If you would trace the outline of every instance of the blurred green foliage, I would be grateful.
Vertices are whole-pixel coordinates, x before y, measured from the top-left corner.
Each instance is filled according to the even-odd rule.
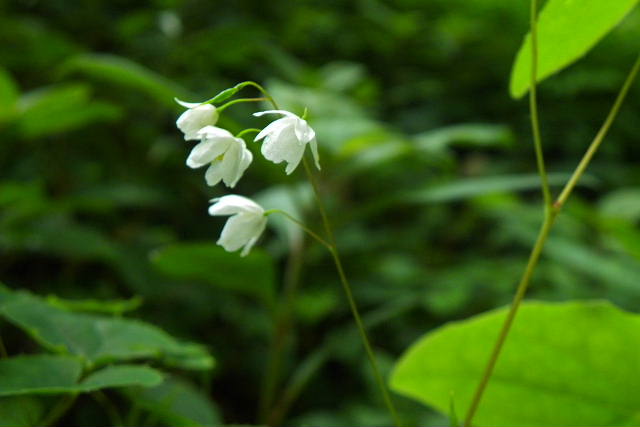
[[[104,391],[105,398],[85,395],[59,422],[67,425],[204,425],[254,422],[279,298],[287,284],[298,284],[276,410],[287,425],[376,425],[389,424],[330,260],[323,248],[304,238],[297,229],[275,218],[256,251],[244,260],[213,245],[224,221],[207,216],[207,200],[226,193],[224,187],[206,188],[201,172],[187,169],[184,163],[190,147],[173,125],[180,109],[172,97],[199,102],[245,79],[264,83],[281,105],[301,114],[305,106],[318,136],[323,169],[320,178],[346,266],[383,367],[387,371],[406,347],[430,328],[508,303],[542,217],[526,105],[509,99],[510,66],[528,28],[528,5],[506,0],[208,1],[0,0],[0,279],[10,287],[53,298],[37,303],[67,315],[124,322],[123,314],[158,326],[180,339],[202,343],[216,359],[216,368],[202,373],[164,366],[165,380],[157,389]],[[535,277],[531,297],[552,301],[603,297],[634,311],[640,304],[640,204],[637,136],[640,132],[640,88],[636,85],[583,183],[560,218]],[[580,62],[540,85],[543,138],[555,186],[570,172],[598,128],[638,49],[640,14],[637,9]],[[285,177],[280,166],[260,161],[257,144],[247,143],[257,159],[234,191],[257,199],[267,208],[282,208],[320,229],[302,174]],[[9,425],[33,425],[57,403],[49,397],[8,397],[2,402],[22,410],[5,418]],[[0,323],[0,332],[11,358],[39,352],[18,321]],[[411,425],[440,425],[447,421],[432,410],[398,397],[400,410]],[[258,106],[242,104],[226,110],[220,124],[233,131],[262,124],[249,116]]]

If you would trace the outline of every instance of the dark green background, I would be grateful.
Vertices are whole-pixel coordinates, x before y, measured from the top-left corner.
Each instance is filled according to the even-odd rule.
[[[317,131],[323,169],[319,177],[349,274],[385,371],[416,338],[433,327],[508,303],[542,217],[526,102],[510,100],[507,89],[511,63],[528,25],[528,2],[503,0],[295,1],[46,1],[0,1],[0,70],[14,83],[20,97],[13,103],[10,88],[0,85],[0,277],[9,286],[62,297],[108,299],[141,296],[145,302],[136,315],[181,337],[207,344],[219,362],[208,381],[192,377],[216,401],[226,423],[254,423],[274,314],[269,285],[280,291],[290,261],[283,227],[270,228],[254,253],[244,260],[215,251],[197,258],[203,270],[196,274],[183,271],[178,259],[159,256],[167,245],[190,242],[215,243],[224,220],[207,216],[207,200],[228,193],[224,187],[207,188],[201,171],[189,170],[184,163],[192,143],[184,142],[174,123],[180,111],[172,96],[199,102],[247,78],[265,84],[282,104],[300,114],[307,105],[311,124]],[[640,304],[639,168],[640,90],[636,84],[601,150],[553,234],[534,281],[530,296],[543,299],[607,298],[632,311]],[[388,423],[330,259],[318,244],[296,242],[304,247],[293,329],[287,341],[286,378],[308,356],[319,349],[325,357],[286,417],[287,425],[380,425]],[[542,131],[550,173],[569,174],[600,125],[636,54],[640,17],[637,10],[582,61],[540,85]],[[306,182],[300,170],[287,178],[283,166],[268,164],[259,154],[258,143],[247,142],[256,159],[233,192],[260,199],[267,190],[281,194]],[[87,398],[64,418],[64,425],[108,424],[100,407]],[[220,123],[234,131],[265,124],[249,116],[258,105],[231,106]],[[412,425],[443,424],[447,419],[400,397],[398,406]],[[37,351],[19,331],[3,323],[0,328],[10,355]],[[297,211],[315,230],[321,227],[303,186]],[[120,411],[130,408],[122,395],[111,393]],[[266,288],[255,288],[256,275]]]

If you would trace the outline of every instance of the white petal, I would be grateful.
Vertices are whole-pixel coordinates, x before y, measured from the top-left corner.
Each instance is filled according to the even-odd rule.
[[[177,127],[185,134],[185,140],[199,139],[198,132],[203,128],[209,125],[214,125],[217,121],[218,117],[218,113],[215,107],[209,104],[203,104],[187,110],[180,115],[176,122]]]
[[[234,251],[248,244],[253,240],[257,240],[265,227],[266,221],[266,217],[256,217],[255,215],[247,213],[243,213],[235,215],[228,219],[216,244],[223,246],[228,251]]]
[[[265,111],[252,113],[256,117],[260,117],[267,114],[280,114],[293,118],[299,118],[298,116],[293,113],[290,112],[285,110],[267,110]]]
[[[222,176],[221,163],[220,161],[213,161],[205,173],[205,179],[208,186],[214,186],[222,180]]]
[[[296,168],[300,162],[303,156],[304,152],[304,146],[302,146],[298,152],[300,154],[296,154],[296,156],[291,158],[288,162],[287,166],[285,169],[286,174],[288,175],[292,173]]]
[[[255,244],[266,227],[267,219],[265,216],[261,224],[258,225],[260,226],[255,232],[254,237],[249,240],[245,245],[240,255],[241,257],[245,257],[250,251]]]
[[[316,139],[314,137],[309,143],[312,154],[314,159],[315,165],[319,171],[321,168],[319,162],[319,156]]]
[[[302,119],[297,119],[299,120],[295,120],[295,124],[294,127],[296,135],[298,139],[301,143],[307,143],[311,141],[311,140],[315,138],[315,131],[308,125],[306,121]]]
[[[233,187],[232,183],[236,182],[239,178],[238,173],[242,156],[242,146],[236,143],[232,143],[226,152],[221,162],[222,174],[224,183],[229,187]]]
[[[217,139],[206,140],[196,145],[192,150],[186,162],[187,165],[192,168],[196,168],[201,167],[210,163],[226,151],[229,146],[230,141],[228,139],[216,138]]]
[[[248,212],[258,216],[265,214],[263,208],[248,198],[241,196],[232,194],[210,200],[215,203],[209,208],[209,214],[213,216],[224,215],[231,215],[243,212]]]
[[[197,133],[199,138],[209,138],[207,139],[216,138],[233,138],[233,136],[230,132],[226,130],[212,125],[208,125],[200,129]]]
[[[193,103],[182,101],[177,98],[174,98],[175,101],[180,105],[186,108],[190,108],[188,109],[194,108],[202,104],[203,103]]]
[[[231,188],[235,187],[235,186],[244,173],[251,163],[253,159],[252,153],[244,147],[242,149],[241,156],[235,178],[230,182],[224,182]]]
[[[268,125],[260,132],[256,136],[254,139],[255,142],[269,135],[274,135],[279,133],[289,125],[288,117],[287,118],[279,119],[272,122]]]

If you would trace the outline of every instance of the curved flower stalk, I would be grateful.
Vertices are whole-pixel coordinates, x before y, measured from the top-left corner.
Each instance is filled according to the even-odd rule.
[[[264,138],[261,151],[265,158],[277,164],[284,161],[287,162],[286,173],[291,174],[296,168],[302,159],[307,143],[310,146],[316,167],[320,169],[318,150],[314,131],[305,120],[290,112],[283,110],[269,110],[252,114],[257,117],[268,114],[280,114],[285,116],[270,123],[255,137],[254,142]]]
[[[188,109],[180,115],[176,122],[177,127],[184,133],[184,140],[195,140],[200,139],[198,132],[206,126],[212,126],[216,124],[219,117],[219,114],[215,106],[210,104],[190,103],[176,99],[176,102]]]
[[[186,162],[190,168],[199,168],[208,164],[209,166],[205,174],[206,183],[212,187],[222,180],[230,188],[234,187],[253,160],[253,155],[246,147],[244,140],[233,136],[229,131],[213,126],[206,126],[197,132],[197,137],[202,140],[192,150]]]
[[[242,196],[236,195],[227,195],[222,197],[210,200],[215,203],[209,209],[209,214],[213,216],[222,216],[231,215],[225,225],[217,242],[217,244],[223,247],[227,251],[232,252],[242,248],[241,257],[246,256],[262,234],[266,226],[267,220],[264,209],[259,205],[251,200]]]

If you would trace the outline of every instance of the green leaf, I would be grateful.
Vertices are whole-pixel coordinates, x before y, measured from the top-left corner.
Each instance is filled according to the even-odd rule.
[[[640,393],[640,352],[634,344],[640,340],[640,315],[624,312],[606,301],[557,303],[530,302],[523,304],[493,374],[475,418],[475,425],[509,426],[530,425],[544,426],[553,425],[633,425],[640,423],[640,414],[637,409],[637,397]],[[506,313],[506,307],[459,322],[451,323],[427,334],[413,344],[396,365],[390,382],[395,391],[429,405],[446,414],[449,410],[451,392],[454,396],[456,408],[463,414],[468,410],[473,392],[478,383]]]
[[[80,357],[89,365],[98,365],[112,362],[139,359],[156,359],[170,365],[188,369],[212,369],[214,360],[202,346],[177,340],[156,327],[140,321],[89,314],[69,312],[54,306],[27,292],[13,292],[5,287],[0,287],[0,314],[13,324],[23,329],[42,345],[52,351],[75,354]]]
[[[120,117],[122,111],[114,105],[90,100],[89,88],[84,85],[74,84],[40,89],[24,95],[19,102],[20,115],[18,123],[21,133],[27,138],[36,138],[68,131],[83,127],[98,121],[111,121]]]
[[[540,179],[538,175],[534,174],[523,174],[519,175],[506,175],[481,177],[462,179],[439,185],[430,184],[427,188],[414,190],[403,193],[400,200],[418,203],[430,203],[447,202],[466,199],[487,194],[519,191],[537,189],[540,185]],[[568,180],[569,175],[565,174],[549,174],[549,185],[562,185]],[[594,182],[588,179],[582,181],[583,186]]]
[[[265,253],[254,249],[248,257],[242,258],[236,253],[230,253],[213,243],[176,243],[157,250],[152,256],[152,262],[159,271],[177,280],[192,280],[204,282],[220,288],[256,296],[269,303],[273,301],[275,285],[275,274],[272,258]]]
[[[107,300],[97,300],[93,299],[73,300],[60,298],[54,295],[46,296],[46,301],[51,305],[67,311],[76,311],[87,312],[104,313],[120,315],[126,312],[136,310],[141,306],[143,301],[141,297],[137,296],[129,299]]]
[[[218,409],[209,398],[187,382],[176,377],[168,377],[160,384],[151,388],[133,388],[126,390],[127,396],[136,404],[154,414],[167,425],[178,427],[207,426],[220,425],[221,421]]]
[[[18,88],[12,77],[5,69],[0,67],[0,124],[11,118],[16,110],[16,106],[19,94]]]
[[[161,373],[155,369],[146,366],[130,365],[112,365],[104,368],[89,375],[78,385],[78,389],[87,392],[107,388],[136,386],[149,387],[157,386],[163,381],[163,377]]]
[[[41,419],[44,413],[44,406],[41,400],[33,396],[28,396],[11,396],[0,398],[0,427],[29,427],[36,426]]]
[[[162,382],[162,376],[159,371],[146,366],[124,365],[109,366],[93,373],[81,381],[82,367],[82,360],[72,356],[60,355],[29,355],[9,358],[0,360],[0,396],[31,394],[47,394],[81,392],[89,392],[105,388],[140,386],[148,387],[157,385]]]
[[[637,4],[639,0],[615,0],[611,1],[593,0],[549,0],[540,13],[538,27],[538,69],[537,76],[538,82],[568,66],[585,54],[619,23]],[[531,66],[531,51],[530,36],[527,35],[518,53],[512,69],[510,88],[511,95],[515,98],[519,98],[527,92],[530,86]]]
[[[72,58],[63,65],[62,70],[63,74],[77,72],[99,80],[130,88],[144,92],[153,97],[158,101],[170,106],[174,106],[173,100],[176,95],[181,98],[188,95],[185,89],[166,78],[134,62],[119,56],[104,54],[84,54]]]
[[[0,396],[14,395],[34,393],[58,393],[72,391],[82,373],[82,361],[74,357],[55,355],[30,355],[8,358],[0,360]]]

